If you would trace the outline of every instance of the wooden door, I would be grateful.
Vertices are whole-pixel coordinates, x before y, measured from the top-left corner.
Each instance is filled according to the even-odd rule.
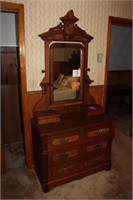
[[[1,122],[2,134],[3,144],[8,144],[12,143],[19,142],[22,140],[21,126],[21,111],[20,107],[19,82],[19,56],[19,52],[18,47],[1,47]]]

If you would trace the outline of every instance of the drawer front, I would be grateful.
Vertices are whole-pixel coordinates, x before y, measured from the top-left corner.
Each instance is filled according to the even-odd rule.
[[[82,161],[80,162],[76,162],[60,166],[56,167],[49,168],[48,171],[48,178],[49,180],[53,180],[59,178],[60,178],[71,175],[72,174],[80,171],[84,169],[84,162]]]
[[[80,138],[78,134],[74,134],[74,135],[67,136],[59,138],[56,138],[52,140],[52,145],[56,146],[61,145],[63,145],[75,142],[79,141],[79,137]]]
[[[48,157],[48,159],[49,163],[54,165],[55,164],[61,163],[75,159],[80,158],[82,156],[83,152],[83,148],[81,147],[75,146],[77,147],[68,150],[64,150],[58,151],[49,152]]]
[[[87,135],[89,139],[96,137],[99,138],[102,136],[106,136],[106,135],[110,134],[110,128],[108,127],[106,128],[101,128],[94,130],[87,131]]]
[[[76,150],[66,151],[66,152],[54,154],[52,157],[53,161],[60,161],[65,160],[76,157],[77,155],[78,157],[79,151],[77,149]]]
[[[79,131],[81,132],[76,131],[78,132],[72,132],[71,134],[71,132],[63,134],[59,134],[55,136],[48,137],[48,150],[53,150],[60,149],[75,145],[80,143],[84,141],[85,139],[84,137],[86,136],[82,133],[84,132]]]

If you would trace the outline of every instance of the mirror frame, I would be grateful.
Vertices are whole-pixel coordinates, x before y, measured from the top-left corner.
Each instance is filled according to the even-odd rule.
[[[79,27],[76,23],[79,19],[75,16],[73,10],[69,10],[65,16],[61,17],[60,18],[61,22],[56,26],[49,29],[49,30],[38,35],[44,42],[44,49],[45,67],[42,71],[43,74],[44,72],[44,76],[40,84],[41,89],[42,87],[42,95],[41,99],[37,101],[34,107],[32,112],[37,113],[45,111],[55,111],[60,114],[65,113],[74,109],[79,110],[79,112],[82,108],[86,109],[86,108],[89,104],[90,100],[90,96],[88,91],[89,89],[89,85],[94,81],[90,79],[90,78],[88,74],[89,69],[88,66],[88,44],[93,38],[92,36],[86,33],[86,31]],[[81,99],[77,101],[73,100],[62,102],[61,101],[57,102],[53,102],[51,97],[53,88],[51,77],[51,73],[52,65],[53,60],[51,60],[51,56],[53,56],[51,50],[52,44],[59,44],[57,43],[64,44],[75,45],[79,44],[82,49],[82,64],[81,68],[82,72],[82,78],[81,95]]]
[[[51,87],[50,94],[51,92],[50,97],[50,105],[51,107],[56,106],[71,105],[75,104],[79,105],[77,104],[82,104],[83,102],[83,80],[84,70],[83,72],[84,68],[84,63],[85,57],[84,59],[85,53],[85,48],[83,44],[84,43],[78,42],[65,42],[61,41],[63,42],[58,42],[54,41],[56,42],[51,42],[50,47],[49,45],[50,51],[50,77]],[[74,99],[58,101],[54,101],[53,96],[53,68],[54,52],[54,48],[57,47],[63,47],[76,48],[76,47],[80,48],[80,68],[81,72],[80,79],[80,95],[78,99]]]

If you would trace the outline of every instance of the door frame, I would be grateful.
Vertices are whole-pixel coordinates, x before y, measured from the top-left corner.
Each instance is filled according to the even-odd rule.
[[[24,5],[22,4],[6,2],[0,2],[1,6],[1,9],[4,10],[16,12],[18,15],[18,26],[19,44],[19,50],[20,68],[20,77],[21,81],[20,88],[21,98],[22,116],[22,122],[24,138],[25,155],[26,163],[28,168],[31,168],[32,166],[30,155],[29,153],[30,151],[29,146],[30,148],[30,140],[28,134],[28,123],[27,106],[27,93],[26,76],[26,65],[25,42],[25,37],[24,20]]]
[[[105,73],[104,86],[104,91],[103,91],[104,93],[103,104],[105,108],[106,98],[107,83],[108,77],[108,69],[109,61],[110,47],[111,31],[111,26],[114,25],[123,25],[130,26],[132,25],[132,21],[133,20],[124,18],[109,16],[108,23],[108,27],[107,38],[106,53],[105,69]]]

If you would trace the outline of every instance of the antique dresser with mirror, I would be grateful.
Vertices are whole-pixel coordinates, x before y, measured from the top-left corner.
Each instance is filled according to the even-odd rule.
[[[114,134],[114,122],[112,118],[104,113],[104,109],[95,103],[94,99],[89,94],[89,85],[93,82],[88,75],[89,70],[87,66],[88,56],[88,44],[93,38],[77,25],[78,18],[74,14],[73,10],[69,10],[65,16],[60,18],[62,22],[58,25],[39,35],[44,42],[45,52],[45,70],[42,70],[44,77],[40,84],[42,91],[42,97],[35,105],[33,109],[33,116],[31,120],[32,130],[34,167],[44,191],[47,192],[52,188],[70,181],[82,178],[83,177],[102,170],[109,170],[111,166],[111,151]]]

